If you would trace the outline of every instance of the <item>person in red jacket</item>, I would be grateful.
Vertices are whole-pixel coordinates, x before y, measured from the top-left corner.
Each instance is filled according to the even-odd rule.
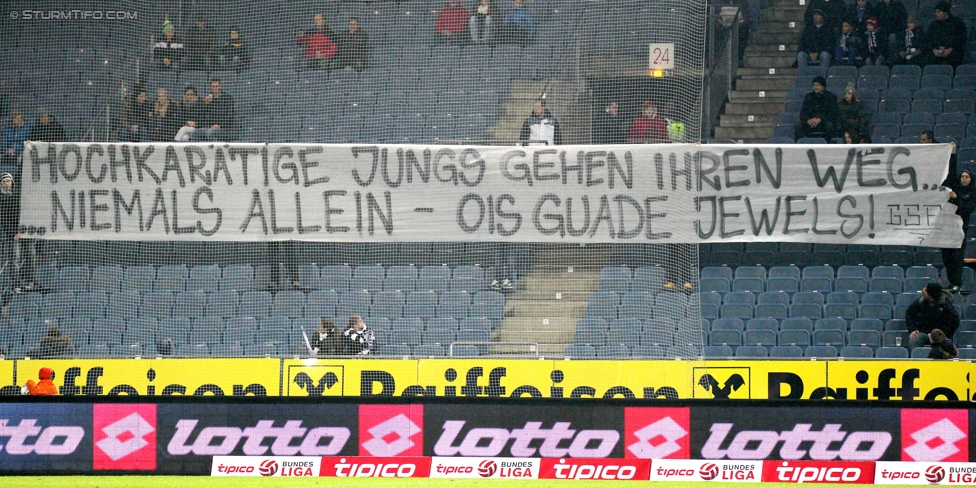
[[[447,0],[443,8],[439,14],[435,22],[435,27],[437,42],[457,44],[465,42],[465,38],[464,33],[468,26],[469,18],[469,14],[467,10],[461,6],[459,0]]]
[[[54,375],[54,371],[50,368],[45,367],[40,369],[39,374],[40,381],[36,383],[32,380],[28,380],[26,384],[22,389],[22,394],[28,394],[32,396],[51,396],[58,395],[58,391],[57,386],[53,383]]]
[[[636,143],[665,143],[670,141],[668,136],[667,125],[666,121],[658,115],[656,104],[650,100],[643,102],[641,115],[635,118],[631,126],[630,133],[630,139]]]
[[[296,38],[296,43],[303,45],[306,48],[304,65],[305,69],[330,69],[332,66],[332,60],[338,51],[338,47],[332,39],[332,32],[326,22],[325,15],[320,13],[313,16],[314,28],[313,33],[306,35],[305,31],[300,31]]]

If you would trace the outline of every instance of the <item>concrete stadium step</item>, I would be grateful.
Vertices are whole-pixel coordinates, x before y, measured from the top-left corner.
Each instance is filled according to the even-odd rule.
[[[754,79],[756,78],[765,79],[777,77],[782,77],[791,79],[795,79],[797,68],[773,68],[773,73],[770,73],[770,68],[751,68],[743,67],[738,69],[736,73],[739,78],[746,79]]]
[[[777,44],[749,44],[745,51],[746,56],[761,56],[784,55],[788,55],[794,58],[798,48],[798,44],[794,43],[781,43]]]
[[[803,21],[806,7],[805,5],[794,4],[789,6],[781,6],[775,7],[771,6],[761,11],[759,17],[760,22],[765,21]]]
[[[789,56],[781,55],[775,56],[771,55],[759,56],[746,56],[744,59],[745,66],[755,68],[792,68],[795,61],[795,52]]]
[[[764,114],[742,115],[736,115],[724,114],[720,116],[720,124],[724,127],[754,127],[767,125],[773,123],[776,116],[776,114]]]
[[[804,10],[806,7],[805,3],[809,3],[809,0],[802,1],[800,0],[770,0],[766,3],[768,3],[767,9],[788,8],[794,6],[803,5]]]
[[[749,39],[749,44],[766,45],[778,45],[784,43],[790,43],[795,45],[798,41],[802,29],[792,29],[787,26],[785,29],[781,28],[770,32],[766,32],[761,30],[752,32]]]
[[[795,78],[776,75],[765,78],[742,79],[736,80],[736,90],[759,91],[779,90],[788,91],[795,86]]]
[[[745,102],[741,101],[738,103],[728,103],[725,108],[725,113],[731,115],[779,114],[783,111],[783,102]]]
[[[561,357],[565,348],[572,344],[572,340],[576,325],[577,318],[557,317],[548,319],[546,324],[542,318],[530,318],[508,319],[506,328],[494,331],[492,335],[492,342],[511,342],[516,343],[533,342],[538,344],[538,352],[541,357],[551,357],[556,358]],[[491,347],[493,352],[506,346],[500,345]],[[524,348],[509,346],[514,351],[524,350]]]
[[[753,91],[735,90],[729,93],[729,98],[731,102],[738,103],[739,101],[768,102],[775,102],[784,103],[785,101],[787,90],[763,90]]]
[[[736,140],[753,139],[764,140],[772,136],[773,130],[771,126],[759,127],[728,127],[720,126],[715,128],[715,139],[729,139]]]

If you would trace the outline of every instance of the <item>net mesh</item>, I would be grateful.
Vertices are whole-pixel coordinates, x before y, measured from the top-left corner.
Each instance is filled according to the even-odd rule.
[[[5,4],[2,25],[4,114],[18,109],[35,129],[56,130],[41,119],[42,113],[63,127],[65,140],[121,142],[204,141],[350,144],[511,145],[520,143],[695,142],[700,141],[705,18],[705,0],[616,1],[540,0],[487,2],[481,9],[473,1],[307,2],[252,0],[192,2],[134,0],[125,2],[31,2],[29,6]],[[21,251],[4,272],[6,295],[2,340],[9,357],[42,353],[36,347],[54,324],[72,341],[75,356],[309,356],[302,331],[314,341],[321,317],[331,317],[342,330],[352,314],[362,315],[377,337],[373,354],[398,356],[617,357],[698,357],[702,348],[697,246],[672,244],[387,243],[283,242],[102,242],[41,239],[20,244]],[[536,131],[525,122],[533,111],[558,121],[558,129]],[[653,110],[664,127],[633,122]],[[19,176],[16,161],[4,159],[4,170]],[[619,105],[619,115],[609,118],[604,107]]]

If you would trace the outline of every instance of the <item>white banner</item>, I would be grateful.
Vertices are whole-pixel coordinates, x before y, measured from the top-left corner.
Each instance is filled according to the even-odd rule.
[[[808,146],[804,145],[669,145],[500,147],[361,145],[27,143],[24,155],[21,224],[28,236],[53,239],[100,240],[162,240],[462,241],[702,243],[760,241],[903,245],[950,247],[962,243],[961,221],[939,186],[947,172],[949,145]]]

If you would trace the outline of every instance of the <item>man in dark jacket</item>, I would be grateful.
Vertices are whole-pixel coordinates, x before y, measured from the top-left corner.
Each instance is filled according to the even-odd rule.
[[[929,344],[929,334],[936,329],[942,330],[950,337],[958,327],[960,321],[958,313],[953,305],[945,295],[939,283],[931,282],[923,289],[919,298],[909,306],[905,316],[909,339],[908,346],[909,350]]]
[[[876,16],[875,6],[868,2],[868,0],[856,0],[855,3],[848,6],[845,18],[853,23],[853,26],[858,35],[862,35],[865,31],[866,23],[868,18]]]
[[[811,0],[807,5],[807,9],[805,10],[804,21],[806,25],[811,25],[814,21],[814,13],[819,10],[829,28],[835,30],[839,30],[841,21],[845,18],[847,6],[843,0]]]
[[[155,42],[152,53],[157,68],[166,69],[179,69],[179,64],[184,56],[185,47],[183,42],[176,35],[175,27],[168,18],[163,25],[163,37]]]
[[[805,96],[800,113],[800,120],[796,128],[796,135],[798,139],[802,137],[821,137],[827,139],[834,137],[838,121],[838,104],[836,96],[832,93],[826,90],[826,80],[821,76],[817,76],[812,83],[812,91]]]
[[[368,46],[368,39],[367,35],[360,27],[358,18],[351,18],[348,24],[350,29],[346,32],[341,32],[338,37],[338,53],[335,68],[340,69],[347,67],[351,67],[357,71],[361,71],[365,69],[366,65],[366,58]]]
[[[927,64],[948,64],[956,67],[962,64],[965,53],[965,48],[967,37],[967,28],[962,20],[949,14],[950,4],[944,0],[935,6],[936,20],[931,23],[927,32],[931,56],[927,59]]]
[[[31,257],[33,247],[25,240],[21,240],[19,233],[20,201],[20,192],[15,190],[13,186],[13,176],[9,173],[3,173],[0,177],[0,261],[0,290],[8,292],[19,286],[21,279],[28,276],[21,276],[21,267],[25,261],[32,262]]]
[[[806,66],[812,63],[818,63],[825,68],[830,66],[831,52],[833,50],[836,37],[834,28],[825,23],[823,12],[818,10],[813,12],[813,21],[805,26],[798,45],[797,62],[798,66]]]
[[[238,124],[234,99],[230,95],[223,92],[222,85],[220,79],[215,79],[210,82],[211,92],[204,100],[207,105],[207,122],[209,126],[206,132],[207,141],[232,141],[237,139]]]
[[[897,37],[905,28],[907,20],[907,10],[902,0],[882,0],[875,5],[875,13],[879,20],[879,24],[880,30],[888,35],[888,45],[893,47],[897,45]]]
[[[615,101],[611,101],[606,108],[604,113],[598,115],[594,122],[593,141],[596,144],[622,144],[626,142],[626,136],[623,119],[619,115],[619,104]]]
[[[187,33],[185,46],[186,54],[186,69],[193,70],[209,71],[213,65],[216,53],[217,43],[217,35],[213,30],[206,25],[206,18],[201,14],[195,18],[195,26]]]
[[[59,123],[44,109],[39,109],[38,121],[32,128],[28,139],[32,141],[55,142],[64,142],[68,140],[63,126]]]
[[[928,58],[927,45],[927,36],[915,17],[911,16],[906,21],[906,25],[901,29],[896,31],[897,35],[895,45],[899,63],[904,64],[911,64],[922,65]]]

